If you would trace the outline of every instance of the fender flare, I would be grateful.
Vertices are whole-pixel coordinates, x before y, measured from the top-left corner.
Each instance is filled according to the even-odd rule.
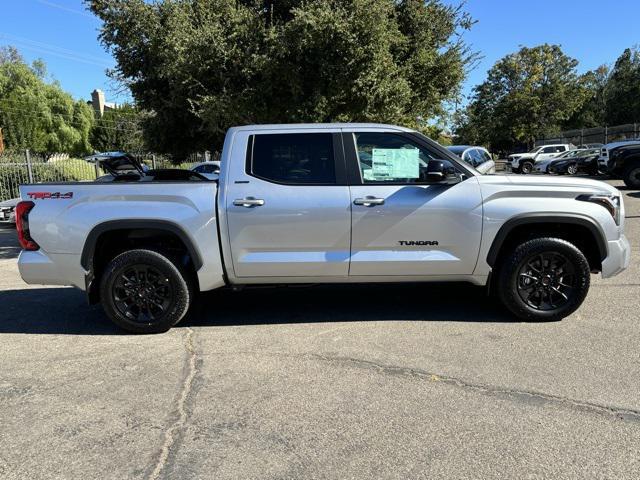
[[[602,229],[598,223],[589,217],[579,214],[569,213],[559,215],[541,213],[531,213],[519,215],[511,218],[504,223],[494,238],[487,255],[487,264],[492,267],[495,265],[499,251],[510,233],[517,227],[527,224],[532,224],[551,223],[560,224],[579,225],[588,229],[595,238],[600,256],[600,260],[604,260],[607,256],[608,251],[606,237]]]
[[[93,270],[93,259],[98,238],[104,233],[115,230],[130,229],[150,229],[166,231],[176,235],[185,245],[191,257],[196,271],[202,267],[203,263],[202,259],[199,253],[188,234],[179,226],[172,222],[164,220],[126,219],[106,221],[93,227],[86,239],[83,248],[80,262],[83,268],[87,271]]]

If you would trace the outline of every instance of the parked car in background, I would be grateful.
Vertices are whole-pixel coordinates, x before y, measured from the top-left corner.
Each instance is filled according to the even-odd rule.
[[[15,223],[15,207],[19,202],[21,198],[15,198],[0,203],[0,224],[7,223]]]
[[[600,148],[592,148],[588,149],[577,150],[575,155],[551,160],[547,168],[547,173],[556,174],[566,174],[573,175],[581,172],[586,173],[589,175],[598,175],[598,160],[600,153]]]
[[[629,155],[630,151],[625,147],[631,147],[631,150],[634,150],[633,146],[640,145],[640,139],[627,139],[606,144],[601,148],[600,155],[598,159],[598,168],[601,173],[607,173],[615,176],[617,175],[625,179],[623,163],[626,163],[622,160]],[[617,151],[615,155],[620,157],[619,165],[611,161],[615,151]],[[631,178],[627,179],[633,183]]]
[[[477,146],[453,145],[455,146],[448,146],[447,149],[475,168],[479,172],[483,174],[495,174],[495,163],[487,149]]]
[[[522,173],[527,174],[533,172],[535,163],[556,157],[564,152],[575,149],[575,146],[571,144],[553,144],[536,147],[529,152],[509,155],[505,166],[507,171],[511,171],[517,173]]]
[[[600,149],[604,144],[600,143],[586,143],[578,146],[578,149],[589,149],[596,148]]]
[[[207,162],[202,162],[195,165],[190,169],[193,171],[199,173],[211,180],[216,180],[219,178],[220,168],[220,161],[209,161]]]
[[[633,188],[640,188],[640,140],[620,142],[616,144],[609,144],[604,146],[598,160],[598,166],[600,170],[605,172],[614,177],[621,178],[628,187]],[[605,153],[606,164],[601,163]]]
[[[538,173],[549,173],[549,166],[552,162],[563,159],[571,159],[580,154],[584,150],[576,149],[572,149],[574,150],[569,150],[556,156],[545,159],[534,163],[533,172]]]

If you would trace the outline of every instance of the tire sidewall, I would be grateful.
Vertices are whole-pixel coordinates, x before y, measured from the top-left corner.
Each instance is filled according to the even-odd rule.
[[[520,169],[522,174],[529,174],[531,173],[533,169],[533,164],[530,162],[526,161],[524,162],[523,162]]]
[[[626,186],[630,188],[640,188],[640,162],[631,165],[626,169],[624,173],[623,180]]]
[[[518,317],[528,321],[552,321],[561,319],[569,315],[579,308],[588,293],[590,282],[590,270],[588,262],[580,250],[568,241],[556,238],[538,238],[523,243],[514,249],[500,268],[498,276],[498,291],[500,299],[505,306]],[[556,252],[565,256],[574,266],[576,279],[575,292],[567,303],[556,309],[547,311],[537,310],[527,305],[521,297],[517,290],[518,273],[522,265],[533,256],[544,252]]]
[[[168,330],[182,319],[188,310],[191,300],[191,293],[185,276],[175,264],[165,256],[160,253],[150,250],[139,249],[127,251],[117,256],[110,262],[101,279],[100,290],[100,295],[103,307],[110,319],[117,325],[129,332],[136,333],[160,333]],[[115,304],[113,297],[113,286],[119,275],[133,265],[148,265],[163,273],[169,279],[172,295],[169,306],[164,315],[154,322],[144,323],[132,321],[119,311]]]

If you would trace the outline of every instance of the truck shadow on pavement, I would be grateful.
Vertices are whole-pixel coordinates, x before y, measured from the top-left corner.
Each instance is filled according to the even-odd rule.
[[[412,284],[327,285],[323,286],[299,287],[248,288],[240,292],[225,290],[211,292],[203,295],[195,305],[185,325],[202,326],[206,325],[215,326],[273,324],[375,321],[445,321],[468,322],[510,322],[519,321],[503,310],[494,299],[487,297],[485,289],[467,284],[445,284],[424,283]]]
[[[225,290],[206,293],[197,300],[188,316],[178,326],[210,327],[300,323],[390,321],[518,322],[519,321],[504,311],[495,300],[487,297],[484,289],[464,284],[392,284],[388,285],[340,285],[305,287],[290,287],[248,288],[240,292]],[[83,292],[72,288],[36,288],[0,291],[0,333],[95,335],[112,335],[127,334],[110,322],[99,305],[88,306]]]
[[[15,226],[11,224],[10,225],[4,224],[0,226],[0,260],[17,258],[21,248],[18,241]]]

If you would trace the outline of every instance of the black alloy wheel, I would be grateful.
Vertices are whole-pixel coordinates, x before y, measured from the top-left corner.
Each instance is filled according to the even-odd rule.
[[[573,293],[575,285],[575,269],[565,256],[557,252],[543,252],[525,260],[518,273],[517,289],[521,299],[532,308],[543,311],[556,309],[561,307],[568,302]]]
[[[137,333],[157,333],[167,331],[185,316],[193,299],[193,290],[190,284],[190,276],[185,270],[163,253],[144,249],[136,249],[123,252],[114,258],[106,268],[100,282],[100,298],[105,311],[111,320],[126,331]]]
[[[635,161],[637,162],[633,163],[626,168],[623,174],[623,181],[627,187],[636,189],[640,189],[640,161]]]
[[[584,254],[573,244],[564,239],[549,237],[533,238],[515,246],[505,253],[496,268],[496,290],[501,301],[508,310],[517,317],[527,321],[548,321],[559,320],[569,315],[579,308],[588,293],[590,281],[590,265]]]
[[[133,322],[142,323],[153,322],[164,315],[170,306],[173,292],[168,277],[153,266],[141,264],[136,264],[121,271],[113,285],[111,293],[116,307],[120,313]]]

